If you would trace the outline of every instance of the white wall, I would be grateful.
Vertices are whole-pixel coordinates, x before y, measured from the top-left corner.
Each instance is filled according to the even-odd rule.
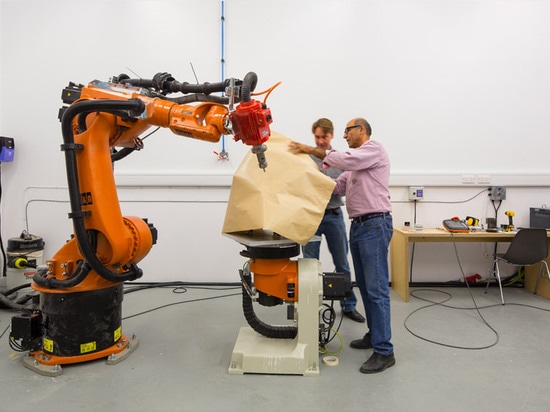
[[[346,148],[339,132],[351,117],[364,116],[373,124],[373,138],[383,141],[392,159],[392,193],[395,225],[414,220],[414,205],[407,201],[407,185],[425,185],[427,198],[416,206],[416,222],[433,227],[449,216],[494,217],[494,212],[485,192],[466,202],[487,187],[484,183],[462,184],[462,176],[489,177],[491,184],[508,186],[507,198],[499,211],[499,223],[505,223],[504,210],[515,210],[517,226],[528,225],[528,208],[550,204],[548,151],[550,82],[546,73],[550,58],[546,42],[550,35],[550,3],[537,1],[289,1],[225,0],[225,76],[242,78],[249,70],[259,75],[258,91],[282,81],[268,99],[274,118],[273,129],[303,142],[311,142],[310,124],[321,115],[332,118],[337,129],[335,147]],[[0,1],[0,134],[16,138],[15,162],[2,164],[2,235],[5,242],[25,229],[46,239],[46,257],[54,253],[71,233],[65,190],[66,183],[58,113],[61,91],[69,82],[84,83],[97,78],[103,80],[123,72],[149,77],[160,71],[170,71],[178,80],[194,82],[192,63],[200,82],[220,80],[222,47],[221,2],[216,0],[100,1]],[[214,154],[222,145],[187,140],[162,129],[147,139],[145,149],[116,164],[123,212],[149,218],[159,228],[159,242],[142,264],[148,280],[235,281],[243,259],[237,254],[241,247],[220,234],[232,174],[249,148],[226,139],[230,161],[219,161]],[[415,280],[457,280],[456,259],[449,245],[417,245],[415,260]],[[466,272],[486,271],[488,245],[463,245]],[[327,271],[331,264],[323,259]]]

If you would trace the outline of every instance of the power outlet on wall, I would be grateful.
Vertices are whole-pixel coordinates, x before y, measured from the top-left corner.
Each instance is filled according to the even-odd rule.
[[[422,186],[410,186],[409,189],[409,200],[419,200],[423,199],[424,191],[424,187]]]

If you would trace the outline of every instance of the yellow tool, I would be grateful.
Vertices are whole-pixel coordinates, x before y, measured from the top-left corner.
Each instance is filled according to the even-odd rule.
[[[505,230],[505,231],[509,232],[513,230],[514,229],[513,218],[513,217],[515,214],[513,211],[509,210],[505,212],[505,215],[508,216],[509,221],[508,225]]]
[[[478,226],[479,224],[479,219],[475,217],[469,216],[467,216],[465,220],[465,223],[469,226]]]

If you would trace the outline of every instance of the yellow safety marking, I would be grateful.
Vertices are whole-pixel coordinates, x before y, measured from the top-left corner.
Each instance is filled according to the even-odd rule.
[[[116,342],[120,339],[122,335],[121,330],[121,326],[114,331],[114,342]]]
[[[81,354],[86,353],[88,353],[96,350],[96,342],[94,341],[92,342],[84,343],[80,345],[80,352]]]
[[[45,337],[43,339],[43,350],[53,353],[54,347],[54,341],[49,339]]]

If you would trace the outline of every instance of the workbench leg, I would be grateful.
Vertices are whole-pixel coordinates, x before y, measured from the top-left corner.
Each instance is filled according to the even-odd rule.
[[[405,302],[409,302],[409,281],[408,277],[409,269],[409,243],[407,238],[395,230],[390,244],[391,262],[391,283],[392,287],[395,291]]]

